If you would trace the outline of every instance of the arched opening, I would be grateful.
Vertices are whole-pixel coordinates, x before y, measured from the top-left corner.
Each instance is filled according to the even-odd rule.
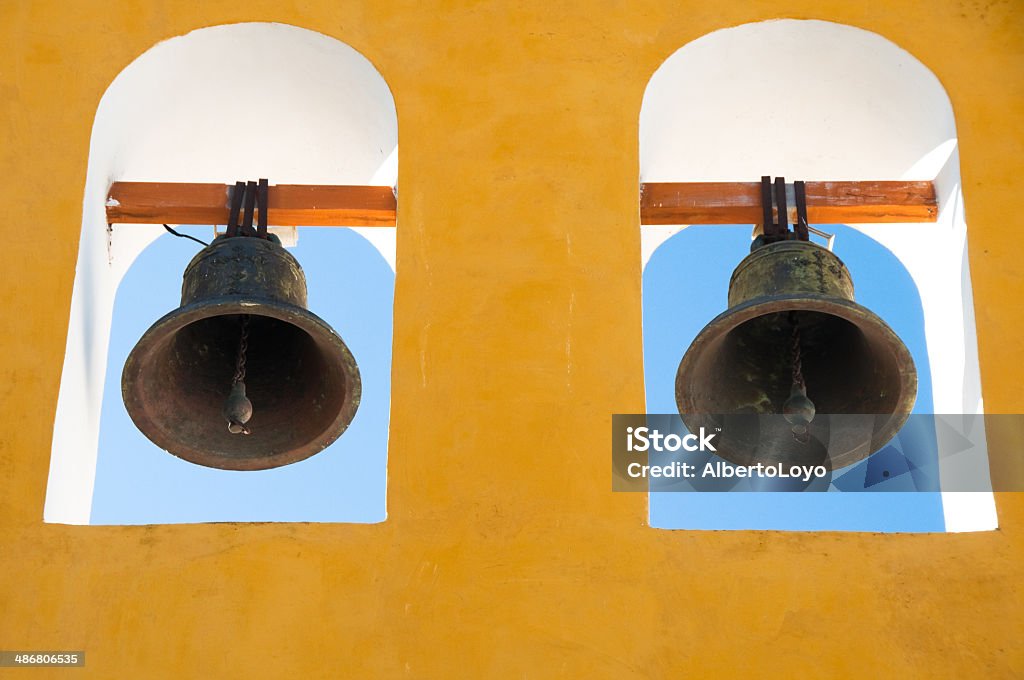
[[[397,173],[397,120],[391,91],[372,64],[349,46],[317,33],[286,25],[255,23],[206,28],[159,43],[119,73],[102,98],[94,122],[83,207],[83,222],[65,358],[55,423],[44,519],[49,522],[88,523],[92,501],[111,323],[118,286],[139,254],[164,231],[160,226],[118,225],[109,230],[104,217],[107,192],[112,181],[220,182],[267,177],[274,183],[395,185]],[[359,229],[393,268],[395,240],[393,228]],[[163,282],[174,291],[179,280]]]
[[[973,309],[966,258],[966,228],[961,199],[955,125],[950,101],[935,76],[910,54],[878,35],[852,27],[820,21],[779,20],[745,25],[709,34],[678,50],[662,64],[647,86],[640,118],[641,181],[755,181],[762,175],[786,176],[790,180],[934,179],[940,204],[938,224],[856,225],[857,229],[893,254],[919,291],[933,412],[963,414],[982,413]],[[997,525],[991,493],[942,492],[942,527],[949,531],[990,529]],[[719,257],[718,278],[727,282],[731,270],[747,250],[739,241],[749,241],[749,227],[707,227],[737,233],[727,256],[700,249],[687,252],[688,259]],[[646,266],[658,248],[687,225],[642,228],[643,261]],[[988,466],[982,445],[970,456],[957,457],[954,465]],[[710,289],[692,282],[677,294],[682,300],[704,297]],[[851,268],[855,283],[880,275],[869,263],[860,271]],[[659,381],[647,371],[649,412],[660,399],[650,391]],[[645,343],[652,312],[645,297]],[[882,503],[893,502],[894,494],[873,494]],[[847,232],[847,242],[858,237]]]

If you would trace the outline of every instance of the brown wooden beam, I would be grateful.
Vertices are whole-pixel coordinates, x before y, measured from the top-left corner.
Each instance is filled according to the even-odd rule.
[[[819,182],[805,182],[808,221],[813,224],[858,223],[896,223],[933,222],[937,220],[938,211],[933,182],[927,181],[853,181]],[[707,183],[646,183],[641,186],[641,223],[645,225],[741,224],[757,224],[763,221],[761,205],[760,183],[711,182]],[[789,198],[789,223],[796,222],[795,201]]]
[[[933,183],[926,181],[806,182],[808,220],[813,224],[935,222],[938,212]],[[268,224],[272,226],[394,226],[396,222],[396,199],[389,186],[275,185],[269,188]],[[732,224],[756,224],[762,221],[759,183],[722,182],[704,183],[645,183],[641,192],[641,223],[647,225]],[[229,186],[217,184],[115,182],[111,188],[107,204],[108,223],[181,224],[225,224],[228,219]],[[790,222],[796,222],[795,202],[790,200]]]
[[[268,225],[273,226],[396,226],[396,201],[393,189],[385,186],[273,185],[268,190]],[[124,182],[114,182],[110,189],[106,210],[108,223],[225,225],[229,218],[229,185],[219,184]]]

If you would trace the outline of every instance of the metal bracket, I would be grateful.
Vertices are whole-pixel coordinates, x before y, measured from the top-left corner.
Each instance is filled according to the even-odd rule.
[[[268,217],[268,180],[261,178],[258,183],[254,181],[237,181],[231,192],[231,197],[229,219],[224,235],[229,237],[242,236],[268,239],[267,227]],[[253,229],[253,222],[258,201],[258,226]],[[239,219],[240,212],[243,218],[240,224]]]
[[[810,241],[810,233],[826,238],[827,248],[831,252],[836,235],[827,233],[810,226],[807,217],[806,192],[805,182],[796,180],[793,184],[793,196],[796,209],[796,221],[790,231],[788,207],[787,185],[784,177],[776,177],[773,184],[771,176],[761,176],[762,224],[753,227],[751,251],[765,245],[779,241],[790,240]]]

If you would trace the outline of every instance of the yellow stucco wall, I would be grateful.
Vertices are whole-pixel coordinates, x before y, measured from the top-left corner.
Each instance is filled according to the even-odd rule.
[[[561,3],[544,0],[427,3],[404,0],[145,2],[0,1],[0,197],[4,286],[0,290],[0,641],[2,649],[86,649],[88,677],[692,677],[760,672],[776,676],[1024,677],[1022,582],[1024,575],[1024,501],[1018,493],[997,495],[1000,531],[960,535],[791,534],[770,532],[668,532],[648,528],[643,494],[610,494],[608,431],[611,413],[643,410],[636,149],[638,112],[645,84],[660,62],[680,46],[715,29],[776,17],[819,18],[873,30],[907,49],[937,74],[953,102],[960,138],[984,392],[988,412],[1023,412],[1024,289],[1019,244],[1024,225],[1016,206],[1024,192],[1024,6],[1014,0],[752,1],[641,0]],[[353,45],[377,65],[396,97],[401,147],[395,341],[387,522],[379,525],[230,524],[140,527],[71,527],[41,523],[52,428],[75,264],[91,123],[101,95],[120,70],[156,42],[205,25],[273,20],[319,31]],[[1021,433],[990,433],[993,456],[1009,463],[1021,455]],[[42,678],[51,671],[8,671]]]

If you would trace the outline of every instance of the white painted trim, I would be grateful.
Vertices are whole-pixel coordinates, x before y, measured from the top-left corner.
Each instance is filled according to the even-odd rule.
[[[940,207],[938,224],[853,225],[892,252],[907,269],[921,294],[936,414],[983,414],[973,303],[966,254],[967,243],[953,112],[947,95],[935,76],[910,54],[879,35],[848,26],[820,21],[779,20],[740,26],[708,34],[678,50],[661,65],[647,86],[640,116],[640,171],[642,181],[756,181],[764,173],[799,180],[935,179]],[[948,481],[943,481],[943,508],[947,531],[989,530],[998,526],[991,492],[951,492]],[[939,436],[941,480],[973,474],[983,489],[989,478],[983,427],[972,431],[976,446],[971,453],[946,456]],[[642,227],[641,256],[644,267],[655,250],[682,227]],[[781,100],[778,74],[789,74]]]
[[[397,174],[397,118],[391,92],[373,65],[351,47],[315,32],[281,24],[253,23],[208,27],[155,45],[121,72],[103,96],[94,121],[83,206],[83,218],[64,363],[56,413],[44,521],[86,525],[89,521],[96,466],[102,396],[114,299],[119,282],[138,254],[163,231],[161,226],[116,225],[109,240],[104,207],[110,183],[119,180],[148,181],[230,182],[267,176],[274,183],[395,185]],[[361,230],[395,268],[395,229]],[[258,89],[251,80],[237,79],[239,63],[261,76]],[[263,100],[256,98],[258,92],[272,92],[275,96]]]

